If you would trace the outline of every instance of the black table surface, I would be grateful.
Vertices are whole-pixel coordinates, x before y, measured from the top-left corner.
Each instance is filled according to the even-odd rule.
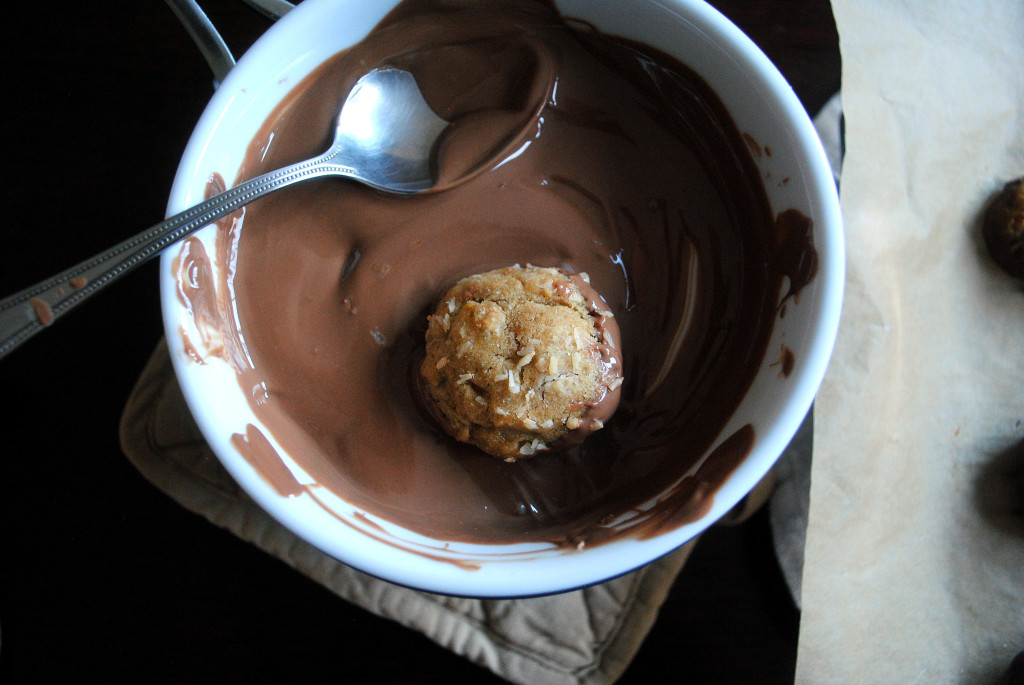
[[[261,551],[182,509],[141,477],[119,449],[118,424],[128,393],[162,334],[155,262],[150,262],[0,361],[0,388],[7,397],[0,450],[0,682],[288,682],[296,679],[359,683],[500,682],[498,678],[414,632],[348,604]],[[214,89],[210,70],[165,3],[154,0],[112,0],[102,3],[18,3],[4,8],[3,41],[7,106],[3,106],[4,218],[0,223],[0,296],[12,293],[115,244],[161,219],[174,173],[190,132]],[[673,587],[655,626],[621,682],[780,683],[793,681],[799,618],[772,552],[771,531],[763,511],[741,526],[714,528],[705,534]],[[839,44],[828,0],[717,0],[713,3],[747,33],[777,65],[812,115],[840,88]],[[237,55],[242,53],[271,23],[239,0],[200,1]]]

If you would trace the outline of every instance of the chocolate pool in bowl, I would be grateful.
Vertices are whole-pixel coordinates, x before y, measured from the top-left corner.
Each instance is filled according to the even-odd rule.
[[[508,596],[553,592],[600,581],[640,566],[687,541],[733,506],[770,468],[805,416],[824,371],[838,320],[842,277],[841,229],[831,173],[800,103],[762,54],[720,15],[701,3],[540,2],[380,3],[306,0],[260,39],[220,87],[188,146],[172,192],[171,209],[196,202],[226,179],[242,179],[313,155],[325,147],[337,105],[361,73],[380,65],[400,66],[414,73],[430,105],[453,125],[438,149],[439,191],[411,198],[386,195],[349,182],[310,182],[259,201],[169,253],[163,264],[165,318],[171,353],[189,405],[214,451],[247,492],[288,528],[337,559],[394,582],[453,595]],[[449,438],[432,419],[417,388],[428,316],[445,290],[465,276],[518,263],[582,272],[605,298],[620,328],[624,381],[618,411],[603,429],[572,449],[506,463]]]

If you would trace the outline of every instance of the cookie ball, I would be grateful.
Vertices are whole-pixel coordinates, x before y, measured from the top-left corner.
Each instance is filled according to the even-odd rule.
[[[1024,177],[1008,182],[987,208],[983,219],[982,232],[986,245],[992,257],[1001,268],[1012,276],[1024,279]]]
[[[420,369],[429,403],[445,431],[459,441],[470,443],[507,462],[575,444],[602,427],[618,405],[622,380],[619,329],[604,299],[590,286],[585,274],[571,274],[559,269],[517,265],[463,278],[441,298],[427,325],[425,359]]]

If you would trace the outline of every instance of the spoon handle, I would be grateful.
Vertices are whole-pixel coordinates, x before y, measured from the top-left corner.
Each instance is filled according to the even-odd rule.
[[[35,334],[103,288],[147,261],[169,246],[203,227],[264,195],[297,182],[323,176],[357,176],[352,168],[332,161],[336,153],[332,150],[319,157],[274,171],[242,183],[182,212],[111,248],[64,271],[0,301],[0,359],[5,356]]]

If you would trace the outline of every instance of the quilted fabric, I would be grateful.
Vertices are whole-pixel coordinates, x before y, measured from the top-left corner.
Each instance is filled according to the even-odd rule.
[[[124,453],[150,482],[188,509],[257,546],[334,592],[340,598],[422,633],[440,645],[487,668],[511,682],[527,685],[598,684],[614,682],[624,671],[648,633],[673,582],[697,540],[632,573],[595,586],[561,594],[527,599],[473,599],[438,595],[400,587],[366,575],[320,552],[277,523],[241,490],[213,454],[190,415],[173,372],[164,342],[156,349],[130,397],[122,418],[121,439]],[[738,519],[764,501],[763,495],[753,496],[731,518]]]

